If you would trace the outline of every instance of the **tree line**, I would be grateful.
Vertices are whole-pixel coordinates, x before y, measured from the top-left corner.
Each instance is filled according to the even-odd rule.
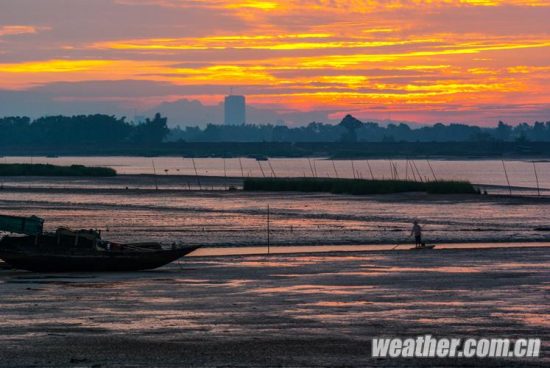
[[[176,128],[171,131],[167,139],[171,141],[206,142],[350,142],[494,142],[550,141],[550,122],[536,122],[532,124],[523,123],[515,126],[509,125],[501,121],[496,127],[483,127],[460,124],[453,124],[445,125],[440,123],[430,126],[413,128],[406,124],[390,124],[383,126],[374,122],[362,122],[348,115],[337,125],[312,122],[306,126],[294,127],[267,125],[251,125],[229,126],[211,124],[202,129],[198,127]]]
[[[27,146],[34,147],[69,147],[103,145],[117,146],[130,144],[148,146],[161,144],[170,132],[167,126],[167,119],[158,114],[152,119],[147,119],[141,124],[132,124],[126,121],[125,117],[120,118],[113,116],[97,114],[93,115],[63,116],[54,116],[42,117],[32,121],[29,117],[8,117],[0,118],[0,147],[23,147]]]
[[[363,122],[349,115],[344,118],[340,124],[336,125],[313,122],[305,126],[293,127],[275,125],[251,125],[231,126],[210,124],[204,128],[194,127],[178,128],[170,130],[167,125],[167,118],[157,114],[151,119],[146,119],[143,123],[137,124],[129,123],[124,117],[97,114],[93,115],[63,116],[53,116],[43,117],[33,120],[27,117],[8,117],[0,118],[0,148],[16,147],[20,149],[25,147],[62,148],[100,147],[104,148],[131,147],[163,147],[165,143],[176,142],[308,142],[447,142],[550,142],[550,121],[530,124],[524,123],[514,126],[499,122],[497,126],[491,128],[458,124],[425,126],[416,128],[405,124],[389,124],[384,126],[374,122]]]

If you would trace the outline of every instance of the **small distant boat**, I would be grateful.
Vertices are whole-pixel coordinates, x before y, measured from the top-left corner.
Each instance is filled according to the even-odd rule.
[[[171,245],[167,247],[159,243],[131,243],[123,244],[103,240],[99,231],[91,230],[81,230],[75,231],[65,228],[59,228],[53,233],[43,232],[43,220],[37,217],[26,217],[0,216],[0,231],[6,231],[25,235],[21,236],[5,236],[0,241],[0,258],[9,265],[15,268],[38,272],[100,272],[135,271],[158,268],[176,260],[198,249],[200,246],[185,246]]]
[[[411,250],[431,250],[435,248],[437,246],[435,245],[424,245],[420,247],[413,247],[409,249]]]
[[[269,160],[267,156],[259,155],[258,156],[254,156],[254,157],[256,160],[257,161],[267,161]]]

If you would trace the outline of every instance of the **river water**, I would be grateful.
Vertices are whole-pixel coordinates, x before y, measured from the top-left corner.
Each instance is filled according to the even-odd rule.
[[[120,174],[195,175],[204,176],[255,177],[312,177],[371,178],[382,179],[395,178],[417,180],[449,179],[456,180],[467,180],[476,184],[520,187],[537,189],[537,180],[539,188],[550,190],[550,161],[507,160],[354,160],[329,160],[321,158],[312,159],[302,158],[274,158],[267,161],[258,161],[248,158],[198,158],[194,159],[178,157],[112,157],[3,157],[0,162],[11,163],[46,163],[58,165],[66,165],[79,164],[91,166],[103,166],[113,168]]]

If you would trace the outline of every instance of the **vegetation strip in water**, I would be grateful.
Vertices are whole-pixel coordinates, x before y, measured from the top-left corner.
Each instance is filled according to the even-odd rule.
[[[374,180],[352,179],[318,178],[247,178],[244,182],[244,191],[287,191],[310,192],[324,192],[336,194],[352,194],[356,195],[375,194],[385,194],[409,192],[424,192],[434,194],[472,194],[480,192],[469,182],[465,181],[434,181],[422,182],[403,180]]]
[[[81,165],[59,166],[48,164],[0,164],[0,176],[67,176],[90,177],[109,177],[116,176],[117,172],[113,168],[97,167],[89,167]]]

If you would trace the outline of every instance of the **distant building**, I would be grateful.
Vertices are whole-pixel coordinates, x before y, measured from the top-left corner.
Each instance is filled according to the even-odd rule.
[[[224,109],[224,125],[242,125],[246,124],[246,101],[244,96],[233,95],[225,96]]]

